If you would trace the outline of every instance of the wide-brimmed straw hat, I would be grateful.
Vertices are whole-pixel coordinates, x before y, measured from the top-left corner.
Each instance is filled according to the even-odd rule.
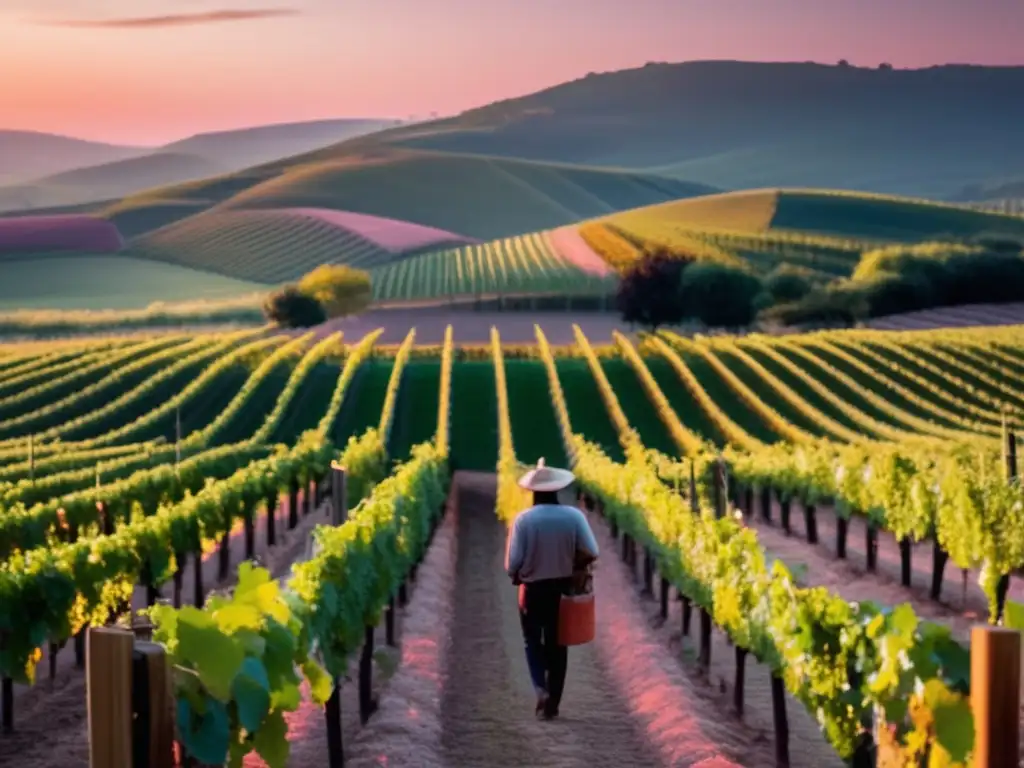
[[[575,478],[572,472],[564,469],[547,467],[542,457],[535,467],[522,476],[518,482],[519,486],[529,491],[550,492],[561,490],[572,484]]]

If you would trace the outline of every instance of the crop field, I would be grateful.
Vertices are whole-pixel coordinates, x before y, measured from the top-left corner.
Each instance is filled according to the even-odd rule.
[[[135,257],[167,262],[245,280],[274,285],[297,279],[321,264],[334,263],[369,269],[388,263],[410,253],[469,242],[466,238],[443,231],[402,222],[342,212],[312,209],[273,211],[236,211],[207,213],[170,225],[134,241],[131,252]]]
[[[375,302],[388,302],[410,300],[443,299],[447,297],[500,295],[519,296],[534,294],[544,295],[601,296],[614,292],[614,280],[602,264],[593,262],[581,264],[581,258],[566,258],[553,242],[550,232],[529,235],[411,257],[376,269],[371,272]]]
[[[685,250],[700,259],[732,264],[742,260],[763,275],[784,262],[816,272],[823,282],[850,275],[863,252],[887,244],[918,242],[934,239],[1005,235],[1015,237],[1024,234],[1024,219],[960,206],[911,199],[831,191],[757,190],[704,196],[631,210],[596,219],[578,226],[583,237],[610,265],[621,267],[631,262],[644,247],[662,246]]]
[[[869,522],[879,541],[930,547],[933,534],[955,568],[1011,574],[1024,567],[1024,534],[1019,486],[1006,485],[999,464],[1006,428],[1024,425],[1024,326],[919,332],[833,331],[794,336],[682,337],[668,332],[594,346],[577,326],[573,344],[552,347],[539,326],[530,345],[503,343],[496,329],[489,344],[461,344],[450,328],[440,346],[417,346],[413,332],[400,344],[379,345],[379,330],[362,337],[288,335],[259,330],[0,346],[0,594],[0,626],[7,639],[0,674],[26,688],[42,637],[47,658],[57,659],[61,644],[87,627],[113,622],[136,583],[181,594],[179,572],[221,541],[217,579],[253,552],[255,536],[232,543],[287,496],[289,529],[299,524],[298,499],[310,510],[310,481],[321,482],[332,457],[347,468],[354,526],[372,540],[378,525],[412,525],[426,497],[435,505],[449,471],[498,472],[497,514],[506,520],[523,501],[512,483],[521,461],[573,466],[584,492],[614,511],[620,531],[657,552],[653,566],[741,649],[752,644],[730,601],[744,600],[741,616],[772,595],[772,607],[757,614],[773,638],[788,619],[774,611],[803,611],[814,601],[894,600],[949,628],[948,643],[965,643],[965,622],[957,610],[884,579],[894,561],[886,554],[869,573],[834,581],[820,564],[826,535],[842,542],[838,560],[861,556],[847,528]],[[397,540],[424,547],[419,525],[343,556],[328,534],[325,552],[303,565],[336,580],[333,558],[373,558],[358,584],[345,582],[345,605],[293,582],[303,599],[339,615],[306,631],[333,633],[356,625],[390,593],[371,587]],[[777,668],[805,669],[785,676],[785,687],[800,700],[827,684],[818,668],[797,667],[793,649],[778,644]],[[729,466],[728,498],[741,516],[716,522],[714,513],[693,517],[691,504],[712,509],[726,500],[711,493],[711,465],[717,456]],[[984,579],[963,596],[971,610],[1001,612],[1006,598],[1020,599],[1015,580],[1007,593]],[[839,711],[828,710],[823,741],[846,757],[856,730]],[[770,572],[765,557],[804,564],[798,576]],[[937,506],[899,502],[929,493],[944,489]],[[793,579],[789,608],[780,608],[779,579]],[[871,690],[869,700],[876,704],[913,692]],[[968,487],[988,495],[984,510],[969,506]],[[675,560],[663,548],[684,545],[689,557]],[[913,629],[910,643],[932,643],[924,629]],[[691,559],[695,551],[715,561],[708,571]],[[943,669],[920,672],[950,686]],[[840,613],[835,620],[859,627],[857,615]],[[688,483],[693,468],[697,492],[673,490]],[[752,558],[742,570],[726,564],[736,558]],[[16,722],[17,708],[7,703],[4,717]],[[803,501],[799,522],[790,505]],[[328,675],[343,674],[329,661]]]

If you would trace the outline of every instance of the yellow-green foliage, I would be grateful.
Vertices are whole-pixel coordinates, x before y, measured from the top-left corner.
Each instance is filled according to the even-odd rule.
[[[324,264],[310,272],[301,279],[298,286],[301,291],[315,299],[323,306],[329,317],[338,317],[359,312],[369,304],[371,295],[370,277],[368,273],[342,265]]]

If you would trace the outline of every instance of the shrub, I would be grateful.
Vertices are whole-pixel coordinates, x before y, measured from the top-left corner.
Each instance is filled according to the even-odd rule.
[[[799,300],[805,297],[813,289],[813,271],[806,268],[788,264],[781,264],[770,272],[764,279],[764,289],[770,296],[774,303],[785,303]]]
[[[821,289],[814,290],[801,300],[777,305],[766,309],[757,316],[760,321],[771,324],[777,323],[786,326],[812,326],[851,327],[856,323],[857,319],[866,315],[866,309],[863,296],[857,286],[847,282]]]
[[[865,253],[852,278],[866,297],[869,317],[935,307],[974,303],[1015,301],[1024,298],[1024,257],[1006,241],[998,241],[995,249],[952,243],[933,243],[887,248]]]
[[[680,289],[680,298],[683,304],[684,316],[699,320],[708,326],[735,327],[747,325],[753,320],[755,313],[755,300],[762,288],[761,282],[755,275],[744,269],[729,265],[710,262],[701,262],[689,266],[683,274]]]
[[[369,273],[342,265],[322,265],[304,276],[298,284],[299,290],[319,302],[328,317],[339,317],[360,312],[369,305],[371,298],[371,283]]]
[[[289,328],[299,328],[317,325],[325,321],[327,316],[321,304],[315,299],[303,292],[293,285],[288,285],[269,295],[264,303],[263,310],[265,317],[272,322],[282,327]]]
[[[627,268],[619,282],[616,298],[617,306],[625,322],[636,323],[653,330],[662,325],[680,323],[684,316],[683,307],[680,301],[680,281],[688,262],[687,258],[677,256],[664,249],[659,249],[644,254]]]

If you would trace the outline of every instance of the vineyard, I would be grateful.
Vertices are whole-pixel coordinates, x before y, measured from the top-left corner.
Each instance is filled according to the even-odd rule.
[[[265,284],[277,284],[297,279],[323,263],[341,263],[361,269],[369,269],[386,264],[410,253],[470,242],[465,238],[443,231],[402,222],[327,210],[298,209],[290,210],[212,212],[169,225],[136,240],[133,245],[133,255],[142,258],[163,261]]]
[[[777,757],[794,732],[793,765],[819,766],[892,749],[919,759],[923,749],[960,765],[971,748],[968,646],[972,616],[1022,624],[1018,571],[1024,567],[1024,500],[1005,446],[1024,419],[1024,329],[1016,327],[918,332],[834,331],[788,337],[683,337],[669,333],[593,343],[577,326],[574,345],[552,347],[538,326],[535,345],[467,345],[449,328],[442,347],[417,347],[415,329],[397,346],[378,345],[379,331],[360,338],[277,335],[266,330],[15,345],[0,349],[0,664],[4,745],[23,757],[47,742],[19,712],[47,693],[40,677],[56,679],[85,664],[85,632],[117,621],[139,597],[154,608],[155,638],[193,681],[179,691],[179,742],[203,765],[255,751],[271,766],[285,765],[289,727],[310,707],[326,706],[330,764],[341,750],[341,734],[331,735],[350,658],[359,657],[359,715],[372,723],[367,681],[374,664],[373,628],[400,609],[434,538],[450,535],[445,498],[467,472],[497,473],[492,535],[528,502],[514,483],[525,462],[573,466],[585,503],[603,519],[628,565],[642,563],[645,593],[660,583],[660,618],[670,615],[669,588],[678,593],[686,643],[692,616],[699,619],[697,664],[706,671],[721,663],[716,638],[729,638],[738,666],[729,696],[743,713],[743,659],[767,669]],[[394,280],[397,294],[429,277],[444,291],[456,280],[486,293],[495,263],[510,271],[554,269],[541,239],[507,241],[496,257],[467,247],[463,273],[425,271]],[[312,551],[292,553],[280,573],[246,565],[319,522],[332,460],[345,468],[347,520],[318,526]],[[466,558],[480,556],[480,526],[466,542]],[[206,600],[209,591],[235,583],[234,596]],[[466,507],[456,526],[474,526]]]
[[[380,302],[439,299],[461,296],[516,296],[539,295],[604,297],[614,292],[615,280],[602,271],[583,266],[567,257],[553,245],[550,233],[540,233],[475,245],[451,251],[441,251],[408,258],[375,269],[372,273],[374,300]]]

